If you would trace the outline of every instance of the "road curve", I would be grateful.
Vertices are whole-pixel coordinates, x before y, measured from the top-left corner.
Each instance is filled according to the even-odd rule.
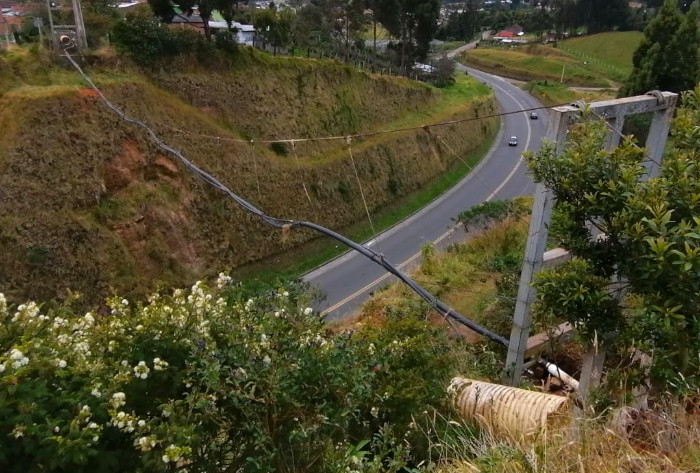
[[[533,194],[534,185],[526,170],[526,165],[522,158],[522,151],[539,149],[546,127],[546,114],[544,110],[539,113],[540,120],[530,120],[527,113],[523,113],[504,116],[499,134],[489,153],[473,171],[451,189],[424,208],[367,243],[374,249],[384,254],[388,260],[403,269],[409,269],[419,261],[421,248],[429,241],[441,246],[464,239],[464,231],[461,225],[455,225],[454,219],[460,212],[484,201],[504,199]],[[396,279],[374,263],[356,252],[352,251],[306,274],[303,279],[326,294],[326,299],[314,307],[326,315],[326,320],[335,320],[351,314],[370,296],[371,292]],[[457,69],[461,71],[468,70],[469,74],[492,87],[503,112],[510,112],[540,106],[539,102],[527,93],[500,77],[466,68],[458,63]],[[508,147],[508,138],[517,135],[519,142],[517,147]]]

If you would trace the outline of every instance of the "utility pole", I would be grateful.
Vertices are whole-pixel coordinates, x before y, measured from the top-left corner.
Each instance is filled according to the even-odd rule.
[[[88,47],[87,42],[81,5],[79,0],[71,0],[71,7],[73,14],[73,24],[55,24],[53,20],[53,10],[62,8],[53,6],[51,0],[46,0],[47,7],[51,32],[51,42],[55,50],[58,49],[58,45],[59,36],[65,35],[70,36],[75,43],[74,46],[80,49]]]
[[[515,310],[505,369],[507,383],[517,386],[520,380],[531,324],[530,308],[535,298],[535,291],[531,284],[537,271],[541,270],[554,199],[553,192],[538,182],[536,190]],[[673,113],[678,97],[675,93],[654,91],[645,95],[592,103],[588,106],[591,111],[602,118],[617,130],[621,130],[626,116],[651,112],[655,113],[646,146],[646,154],[655,161],[648,169],[648,176],[654,176],[659,172],[658,165],[664,150]],[[552,108],[548,124],[547,139],[556,145],[555,151],[557,155],[563,151],[566,143],[567,127],[575,122],[581,112],[579,108],[572,106]],[[585,399],[585,391],[596,384],[600,377],[605,354],[603,348],[593,350],[586,354],[579,391]],[[619,137],[609,136],[604,149],[613,149],[619,142]]]
[[[536,235],[528,238],[523,263],[506,362],[506,383],[515,386],[519,384],[526,347],[530,332],[531,320],[530,308],[535,299],[535,291],[531,284],[534,274],[541,269],[554,200],[553,192],[542,184],[538,183],[536,188],[528,235]],[[556,153],[560,154],[563,150],[568,126],[581,112],[573,106],[566,106],[553,108],[550,113],[546,138],[550,143],[556,143]]]
[[[5,37],[7,45],[8,50],[11,46],[10,38],[9,25],[6,18],[4,16],[2,12],[2,9],[0,7],[0,18],[4,24],[5,28]]]
[[[562,69],[562,71],[560,79],[560,83],[563,83],[564,74],[565,70],[565,65],[566,65],[564,62]]]

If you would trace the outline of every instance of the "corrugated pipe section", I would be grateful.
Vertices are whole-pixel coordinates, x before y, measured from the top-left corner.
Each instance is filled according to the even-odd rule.
[[[506,435],[518,441],[522,440],[554,427],[567,425],[571,415],[571,400],[565,397],[489,383],[459,377],[453,379],[448,390],[453,394],[456,407],[464,420],[478,422],[485,430],[498,435]]]

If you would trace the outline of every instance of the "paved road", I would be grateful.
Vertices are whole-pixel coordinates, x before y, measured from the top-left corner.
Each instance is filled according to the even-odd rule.
[[[461,211],[488,200],[505,199],[532,194],[535,186],[526,171],[526,166],[521,156],[522,151],[538,149],[546,128],[546,111],[539,111],[540,120],[530,120],[527,113],[504,115],[500,132],[493,147],[476,169],[449,191],[415,214],[367,243],[403,269],[409,269],[419,261],[421,248],[428,242],[435,242],[440,246],[463,239],[465,235],[462,225],[457,226],[453,220]],[[327,320],[335,320],[351,314],[369,297],[371,292],[394,280],[384,270],[356,252],[352,251],[306,274],[304,280],[323,291],[328,297],[315,308],[326,314]],[[470,75],[491,86],[503,112],[510,112],[539,106],[538,102],[531,96],[502,78],[468,68]],[[519,142],[518,147],[509,147],[507,143],[510,136],[518,136]],[[464,71],[466,67],[458,65],[459,70]]]

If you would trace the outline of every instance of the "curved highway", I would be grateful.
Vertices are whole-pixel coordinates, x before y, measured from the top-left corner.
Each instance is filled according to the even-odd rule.
[[[451,189],[424,208],[367,243],[374,249],[384,254],[387,259],[405,271],[419,261],[421,248],[429,241],[441,246],[464,239],[463,225],[456,225],[453,219],[462,211],[485,201],[511,198],[523,195],[530,195],[534,190],[534,183],[528,175],[522,153],[527,150],[537,150],[545,133],[547,112],[541,109],[538,120],[531,120],[528,113],[505,115],[495,142],[488,154],[472,172]],[[303,279],[326,294],[326,299],[315,307],[330,320],[339,319],[352,313],[370,296],[371,292],[395,279],[377,265],[354,251],[352,251],[306,274]],[[458,64],[457,69],[461,71],[467,70],[471,76],[492,87],[503,113],[541,106],[537,100],[524,91],[497,76],[466,68]],[[508,147],[508,139],[512,136],[518,136],[518,147]]]

